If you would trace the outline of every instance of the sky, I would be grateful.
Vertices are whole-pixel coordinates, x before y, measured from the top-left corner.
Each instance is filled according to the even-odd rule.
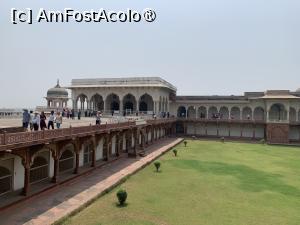
[[[300,0],[294,0],[174,0],[129,0],[45,0],[41,1],[31,0],[0,0],[0,107],[34,107],[38,105],[46,105],[45,97],[47,90],[55,85],[58,78],[64,86],[70,85],[72,78],[103,78],[120,77],[159,76],[176,86],[178,95],[239,95],[247,91],[264,91],[268,89],[282,89],[295,90],[300,87]],[[158,14],[154,23],[53,23],[11,24],[11,8],[20,9],[31,8],[35,13],[40,8],[63,11],[65,7],[81,11],[105,9],[117,11],[130,9],[141,11],[145,8],[152,8]]]

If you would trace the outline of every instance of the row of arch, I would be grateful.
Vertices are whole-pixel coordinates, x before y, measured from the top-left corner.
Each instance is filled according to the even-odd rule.
[[[152,96],[146,93],[137,100],[134,95],[130,94],[125,95],[122,100],[118,95],[113,93],[107,96],[104,101],[103,97],[98,93],[94,95],[89,99],[85,94],[80,94],[76,99],[76,103],[77,109],[83,110],[104,111],[122,111],[133,112],[138,111],[143,112],[154,111],[154,102]]]
[[[98,143],[93,144],[92,139],[87,139],[81,146],[80,151],[82,155],[80,166],[86,166],[88,165],[93,166],[95,160],[105,159],[105,154],[108,154],[112,156],[117,155],[118,152],[125,149],[128,151],[137,145],[142,145],[144,142],[148,144],[151,141],[155,140],[164,136],[166,131],[162,128],[153,128],[153,134],[151,130],[138,133],[138,137],[136,140],[134,132],[124,133],[119,136],[115,135],[111,136],[111,141],[109,145],[108,138],[101,137],[98,141]],[[32,184],[51,178],[51,164],[54,164],[50,162],[51,154],[54,158],[52,149],[44,148],[35,153],[32,157],[32,161],[30,165],[29,179],[29,183]],[[65,173],[73,173],[75,170],[77,157],[75,144],[72,142],[63,147],[58,158],[58,173],[62,174]],[[0,161],[0,195],[12,191],[14,171],[14,162],[7,166]],[[96,158],[96,154],[101,154],[98,156]]]
[[[261,107],[257,107],[253,110],[249,107],[244,107],[242,110],[238,107],[233,107],[229,109],[229,108],[225,106],[221,107],[218,111],[218,108],[214,106],[207,108],[204,106],[200,106],[197,110],[195,106],[191,106],[187,108],[184,106],[179,106],[177,112],[177,117],[182,118],[190,118],[211,119],[234,119],[241,120],[239,119],[248,120],[259,120],[263,121],[265,118],[265,112],[263,108]]]
[[[191,106],[187,108],[183,106],[178,107],[177,112],[177,117],[182,118],[189,118],[212,119],[228,119],[245,120],[249,120],[264,121],[266,118],[271,121],[284,121],[288,120],[293,122],[300,121],[300,110],[297,112],[296,108],[290,107],[288,111],[283,104],[277,103],[271,106],[267,113],[262,107],[257,107],[253,109],[247,106],[241,109],[238,107],[234,107],[230,108],[225,106],[220,107],[220,109],[214,106],[207,108],[205,106],[201,106],[198,108]]]

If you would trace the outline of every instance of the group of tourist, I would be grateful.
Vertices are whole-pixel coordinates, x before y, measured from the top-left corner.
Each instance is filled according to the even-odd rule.
[[[56,128],[59,129],[61,126],[63,120],[62,116],[60,112],[57,112],[55,116],[54,110],[53,112],[52,110],[48,119],[48,123],[46,123],[47,118],[44,112],[42,111],[39,115],[39,113],[35,111],[36,112],[31,111],[29,112],[26,108],[23,113],[23,121],[22,119],[23,124],[23,128],[28,129],[28,127],[29,127],[31,131],[35,131],[49,129],[51,128],[54,129],[54,124],[56,124]]]

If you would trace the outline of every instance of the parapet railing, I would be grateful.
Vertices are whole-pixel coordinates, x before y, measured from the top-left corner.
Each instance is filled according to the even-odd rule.
[[[35,142],[46,140],[52,140],[50,139],[69,137],[83,134],[100,132],[103,131],[107,131],[116,129],[131,128],[138,127],[136,121],[126,121],[128,122],[114,123],[110,123],[98,125],[81,126],[75,127],[66,128],[50,130],[36,131],[30,132],[30,131],[14,133],[6,133],[0,134],[0,146],[17,144]],[[157,119],[153,120],[149,120],[145,121],[145,124],[152,125],[167,123],[176,121],[176,119]]]
[[[177,118],[163,118],[159,119],[155,119],[147,120],[147,124],[152,125],[162,124],[166,123],[175,122],[177,121]]]
[[[27,131],[28,132],[9,133],[5,133],[0,135],[0,145],[8,145],[24,143],[44,140],[57,138],[82,134],[91,133],[99,131],[117,129],[128,128],[136,126],[135,122],[124,122],[122,123],[117,123],[97,125],[82,126],[58,129],[51,130],[35,131],[31,132]]]

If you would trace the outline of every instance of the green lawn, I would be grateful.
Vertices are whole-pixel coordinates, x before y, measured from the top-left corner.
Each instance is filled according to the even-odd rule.
[[[116,206],[116,192],[119,188],[115,189],[110,193],[102,197],[90,206],[65,222],[65,224],[100,225],[152,225],[156,224],[181,225],[292,225],[300,225],[300,148],[264,145],[260,144],[226,143],[210,141],[189,141],[186,148],[182,144],[176,147],[178,151],[178,157],[174,157],[172,151],[161,157],[162,168],[160,173],[156,173],[152,164],[127,180],[121,187],[126,189],[128,193],[128,207],[120,208]]]

